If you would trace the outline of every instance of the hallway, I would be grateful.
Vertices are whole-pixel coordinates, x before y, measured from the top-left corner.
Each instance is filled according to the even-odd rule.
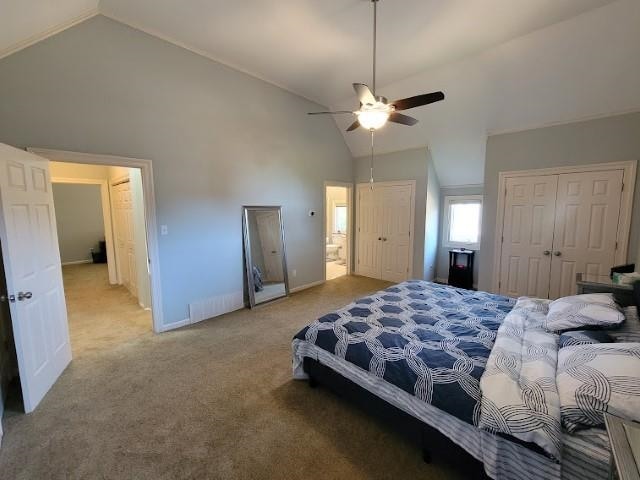
[[[64,266],[62,270],[68,314],[70,335],[73,357],[77,358],[90,353],[112,348],[116,345],[130,342],[152,331],[151,311],[141,309],[136,300],[123,286],[108,284],[107,264],[80,264]]]

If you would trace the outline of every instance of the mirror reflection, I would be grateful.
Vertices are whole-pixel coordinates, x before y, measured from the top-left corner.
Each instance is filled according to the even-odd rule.
[[[283,230],[280,207],[244,207],[244,233],[246,268],[250,305],[253,306],[289,295]]]

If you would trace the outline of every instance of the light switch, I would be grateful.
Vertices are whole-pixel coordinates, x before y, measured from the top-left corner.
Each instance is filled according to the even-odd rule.
[[[167,235],[168,235],[168,226],[166,225],[161,225],[160,228],[160,234],[164,236]]]

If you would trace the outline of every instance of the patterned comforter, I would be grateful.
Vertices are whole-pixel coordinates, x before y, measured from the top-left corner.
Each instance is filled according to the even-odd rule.
[[[312,344],[349,362],[418,398],[473,425],[478,425],[480,412],[480,391],[479,382],[495,340],[498,328],[515,303],[514,299],[484,292],[475,292],[422,281],[408,281],[361,299],[335,312],[325,315],[300,331],[294,338]]]

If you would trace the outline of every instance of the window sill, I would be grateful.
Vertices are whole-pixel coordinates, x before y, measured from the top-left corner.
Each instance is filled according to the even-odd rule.
[[[450,249],[461,249],[470,250],[476,252],[480,251],[480,245],[474,244],[463,244],[449,243],[445,243],[444,245],[443,243],[443,248]]]

